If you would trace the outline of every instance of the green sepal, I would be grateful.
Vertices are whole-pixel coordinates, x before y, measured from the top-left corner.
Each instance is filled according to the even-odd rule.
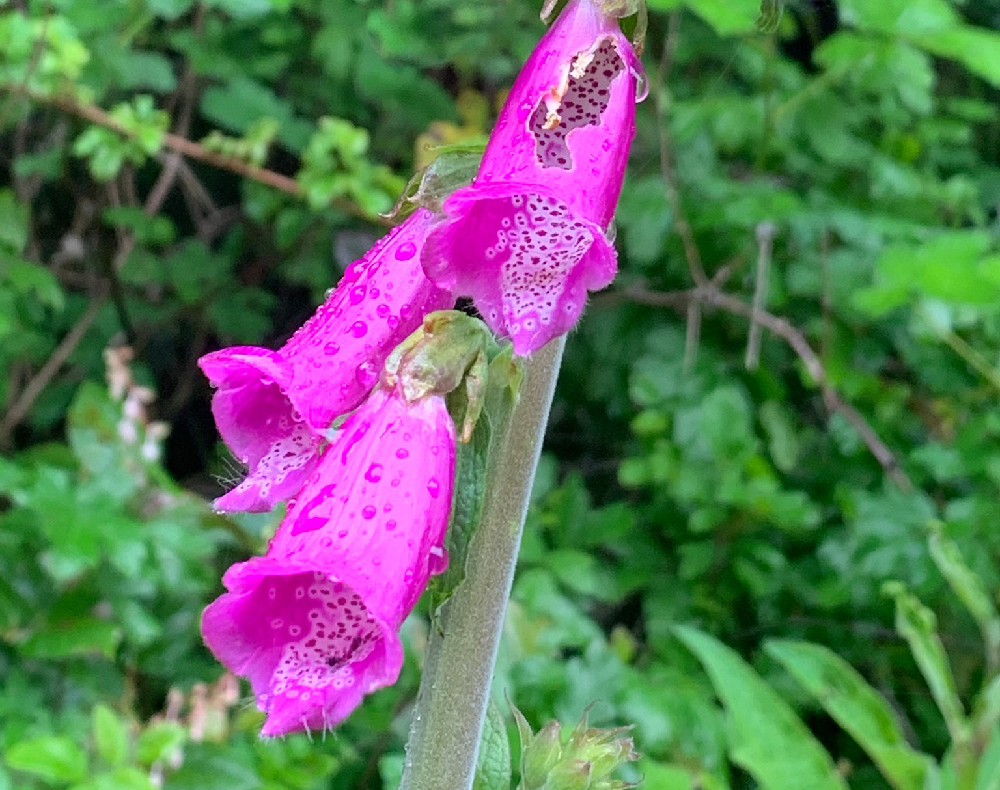
[[[428,314],[419,328],[393,350],[385,362],[381,383],[388,388],[397,388],[409,403],[433,394],[446,395],[459,387],[490,341],[491,335],[483,322],[455,310],[442,310]]]
[[[434,148],[438,153],[433,162],[412,176],[393,208],[381,216],[401,222],[418,208],[424,208],[439,213],[444,200],[455,191],[471,183],[479,168],[485,146],[485,141],[470,142],[466,141]]]

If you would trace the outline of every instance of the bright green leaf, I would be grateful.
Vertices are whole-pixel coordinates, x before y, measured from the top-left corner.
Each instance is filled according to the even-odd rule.
[[[731,759],[751,774],[764,790],[847,790],[847,786],[828,754],[783,699],[773,690],[733,651],[712,637],[687,626],[675,626],[675,634],[701,661],[726,709],[729,731]]]

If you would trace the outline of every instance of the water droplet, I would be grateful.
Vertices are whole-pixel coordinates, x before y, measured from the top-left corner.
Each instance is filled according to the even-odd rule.
[[[404,304],[400,309],[400,315],[404,320],[409,316],[412,311],[412,307],[408,304]]]
[[[606,139],[602,144],[602,147],[604,151],[608,151],[612,148],[612,143],[610,139]]]
[[[343,529],[338,532],[338,537],[342,539],[347,537],[348,533],[348,529]]]
[[[382,479],[383,471],[382,465],[378,463],[372,463],[365,474],[365,479],[374,483],[378,482]]]
[[[428,482],[427,486],[427,490],[432,498],[438,498],[440,491],[440,484],[436,478],[431,478]]]
[[[412,582],[414,578],[414,574],[413,570],[408,569],[404,574],[404,582],[408,584],[408,583]]]
[[[390,519],[385,522],[385,528],[387,531],[391,531],[395,529],[397,525],[396,520]]]
[[[328,355],[334,355],[338,353],[340,349],[340,347],[337,343],[333,342],[329,342],[324,345],[324,353]]]
[[[365,298],[367,289],[364,285],[359,285],[351,289],[350,294],[350,300],[351,304],[358,304]]]
[[[390,503],[386,503],[383,508],[383,511],[386,513],[391,512],[392,508],[392,504]]]
[[[378,288],[374,287],[370,289],[369,294],[371,299],[377,299],[380,295],[380,291]]]
[[[362,321],[356,321],[350,328],[351,334],[356,338],[361,338],[367,333],[368,327],[366,323]]]
[[[391,329],[395,329],[399,323],[399,319],[394,316],[389,316],[387,320],[387,324]]]
[[[405,448],[399,448],[396,452],[396,457],[400,459],[404,459],[408,457],[409,453]]]
[[[376,509],[373,505],[369,505],[364,507],[362,511],[362,515],[365,519],[369,519],[373,518],[376,514]]]
[[[396,251],[395,256],[398,260],[407,260],[413,257],[416,252],[416,245],[412,242],[406,242],[399,247]]]
[[[386,318],[390,313],[390,307],[386,304],[379,304],[376,309],[376,314],[382,318]]]
[[[356,379],[361,386],[367,388],[373,385],[378,376],[378,372],[375,363],[369,360],[360,364],[356,370]]]
[[[328,537],[321,538],[320,545],[323,547],[330,547],[332,544],[332,539]]]

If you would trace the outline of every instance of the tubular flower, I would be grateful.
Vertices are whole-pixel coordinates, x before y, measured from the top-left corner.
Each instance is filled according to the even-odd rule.
[[[608,286],[616,272],[616,252],[604,233],[613,216],[622,185],[634,128],[635,102],[642,67],[614,17],[605,13],[599,0],[572,0],[537,46],[516,81],[492,133],[474,184],[453,193],[442,205],[448,219],[432,231],[422,254],[426,274],[441,287],[472,297],[491,329],[512,339],[516,354],[527,354],[573,327],[582,312],[587,292]]]
[[[356,407],[376,383],[382,363],[391,350],[419,326],[424,314],[452,305],[453,297],[427,280],[420,265],[420,253],[427,233],[436,217],[422,208],[380,240],[365,256],[353,263],[316,313],[277,351],[254,347],[231,347],[203,356],[198,363],[217,390],[211,403],[219,433],[232,451],[249,469],[246,479],[214,503],[221,510],[268,510],[277,502],[294,495],[318,463],[318,453],[332,420]]]
[[[228,591],[206,608],[201,625],[205,642],[225,666],[249,679],[258,705],[268,715],[261,734],[270,737],[295,730],[333,727],[347,717],[366,694],[396,682],[404,656],[397,630],[423,592],[430,574],[441,573],[448,563],[443,543],[451,506],[455,458],[455,430],[442,396],[431,395],[409,403],[398,393],[379,388],[342,426],[276,532],[266,555],[230,567],[223,580]]]

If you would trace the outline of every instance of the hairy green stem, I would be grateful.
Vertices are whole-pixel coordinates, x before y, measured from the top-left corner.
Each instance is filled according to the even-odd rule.
[[[468,551],[465,580],[442,610],[441,631],[432,631],[411,729],[401,790],[469,790],[473,783],[479,741],[489,697],[494,667],[531,490],[565,342],[562,337],[546,346],[527,360],[519,400],[512,412],[510,426],[498,449],[480,525]]]

